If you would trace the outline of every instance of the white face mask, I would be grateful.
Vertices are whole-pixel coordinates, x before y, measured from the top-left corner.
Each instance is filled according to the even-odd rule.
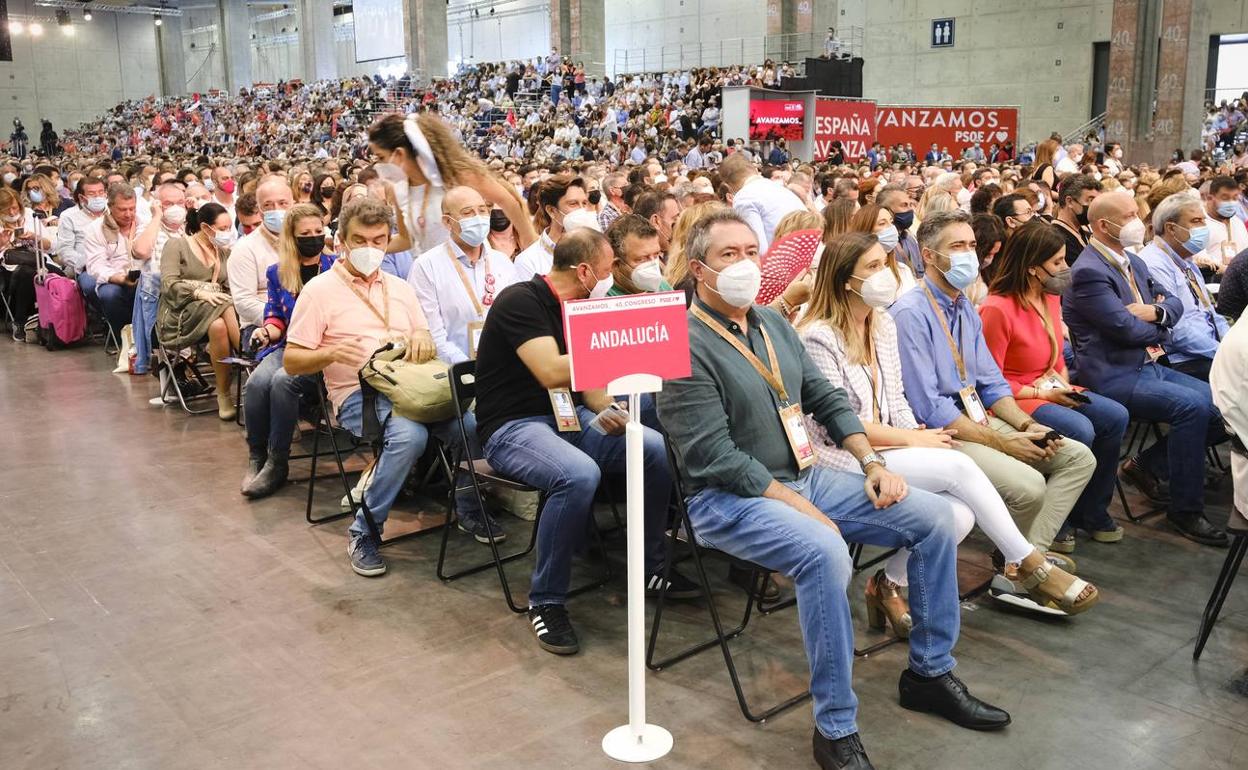
[[[737,308],[746,308],[753,304],[761,286],[761,269],[752,259],[742,259],[719,272],[706,266],[707,270],[717,275],[717,287],[712,287],[707,283],[708,288],[721,296],[727,303]]]
[[[592,289],[587,289],[590,299],[599,299],[604,298],[614,285],[614,274],[608,274],[607,278],[598,278]],[[591,266],[590,274],[594,274]],[[581,286],[585,288],[583,280]]]
[[[348,260],[353,268],[359,273],[365,276],[370,276],[379,269],[385,256],[385,251],[369,246],[353,248],[348,254]]]
[[[1138,218],[1134,218],[1125,225],[1121,226],[1119,230],[1118,239],[1122,246],[1132,248],[1140,248],[1144,243],[1146,228],[1144,222]]]
[[[575,229],[585,227],[600,232],[602,231],[597,218],[590,210],[581,208],[565,214],[562,219],[562,227],[565,232],[570,232]]]
[[[856,292],[869,307],[877,309],[890,307],[895,301],[899,283],[891,271],[887,267],[878,271],[865,279],[858,276],[852,276],[862,281],[862,290]]]
[[[659,259],[653,259],[633,268],[631,275],[631,281],[641,290],[647,292],[655,292],[659,290],[662,282],[662,267]]]
[[[1046,200],[1044,194],[1037,194],[1037,199],[1038,199],[1036,211],[1039,212],[1043,211],[1046,205]]]

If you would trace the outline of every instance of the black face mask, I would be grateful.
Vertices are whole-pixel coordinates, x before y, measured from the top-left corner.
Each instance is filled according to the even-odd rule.
[[[894,214],[894,224],[899,232],[905,232],[913,225],[914,215],[914,211],[906,211]]]
[[[587,196],[590,204],[596,206],[600,202],[601,198],[601,190],[594,190],[589,192]]]
[[[493,209],[490,215],[490,227],[493,232],[503,232],[511,226],[511,222],[505,213],[500,209]]]
[[[1089,225],[1088,211],[1086,205],[1081,211],[1076,214],[1076,221],[1083,227],[1088,227]]]
[[[314,236],[296,236],[295,241],[297,250],[300,256],[304,258],[309,258],[322,252],[324,248],[325,242],[323,236],[312,235]]]

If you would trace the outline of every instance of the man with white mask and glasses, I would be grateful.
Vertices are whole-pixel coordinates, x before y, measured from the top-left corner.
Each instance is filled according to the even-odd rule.
[[[443,224],[450,234],[445,242],[419,256],[409,274],[408,281],[415,289],[441,360],[453,365],[474,358],[485,318],[499,293],[516,281],[512,261],[488,245],[491,206],[473,188],[462,186],[448,190],[442,201]]]
[[[908,667],[898,681],[903,708],[934,713],[969,729],[1000,730],[1010,723],[1010,715],[972,696],[955,674],[952,651],[959,629],[954,522],[951,506],[936,495],[910,488],[872,447],[843,390],[832,385],[811,360],[796,332],[779,312],[752,304],[761,284],[758,242],[749,224],[733,211],[714,212],[692,226],[685,251],[697,287],[689,318],[692,376],[667,382],[657,397],[660,416],[680,463],[689,517],[700,540],[724,552],[793,577],[803,638],[811,668],[810,687],[814,708],[813,754],[820,768],[872,768],[858,735],[857,700],[852,688],[853,630],[846,590],[852,571],[846,541],[913,549],[911,587],[913,623]],[[809,413],[862,470],[860,474],[820,467],[802,416]]]
[[[135,240],[132,249],[132,258],[142,266],[133,310],[132,323],[135,354],[134,374],[148,373],[151,353],[151,334],[155,323],[161,283],[160,262],[164,248],[170,239],[183,236],[187,215],[184,190],[178,184],[167,183],[159,186],[151,203],[151,219]]]
[[[537,196],[538,210],[535,220],[540,223],[548,223],[539,238],[517,256],[514,263],[516,278],[522,282],[536,275],[546,275],[552,269],[554,248],[565,234],[581,226],[601,232],[598,218],[590,208],[584,181],[579,178],[564,180],[552,178],[541,182],[530,191],[530,197]]]
[[[325,386],[340,424],[359,437],[365,434],[365,408],[373,409],[382,433],[382,448],[363,498],[380,531],[414,463],[424,453],[430,432],[449,445],[457,446],[461,439],[452,419],[427,425],[393,414],[391,401],[380,393],[366,403],[359,379],[359,371],[377,349],[391,343],[405,348],[407,359],[421,364],[436,357],[436,348],[416,293],[408,283],[379,269],[391,234],[392,210],[376,199],[364,198],[345,206],[340,216],[338,252],[344,256],[333,268],[311,279],[300,294],[290,322],[283,366],[290,375],[323,374]],[[348,551],[353,571],[366,577],[384,574],[387,568],[359,507],[351,524]],[[484,518],[469,485],[459,478],[455,486],[461,490],[457,502],[461,521],[483,522]],[[474,459],[481,455],[474,445],[467,450]]]

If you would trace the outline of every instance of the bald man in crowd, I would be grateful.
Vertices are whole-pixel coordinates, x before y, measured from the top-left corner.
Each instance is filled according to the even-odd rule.
[[[1227,535],[1204,518],[1204,468],[1206,447],[1225,438],[1220,415],[1213,403],[1209,384],[1164,365],[1168,347],[1173,345],[1172,329],[1184,313],[1182,302],[1153,279],[1145,262],[1134,253],[1143,245],[1145,228],[1131,193],[1119,191],[1099,195],[1088,208],[1092,237],[1072,269],[1072,284],[1063,297],[1063,313],[1075,348],[1080,384],[1125,405],[1133,419],[1168,424],[1169,432],[1145,451],[1123,463],[1121,475],[1155,505],[1166,508],[1168,521],[1184,536],[1198,543],[1220,547],[1228,546]]]
[[[265,178],[258,186],[255,194],[262,218],[262,225],[238,241],[232,250],[226,266],[231,293],[241,329],[241,339],[249,341],[252,330],[261,324],[267,296],[266,269],[278,261],[277,246],[287,210],[294,204],[293,192],[283,177],[274,175]]]
[[[439,358],[450,365],[476,358],[477,343],[487,315],[499,292],[517,281],[511,260],[488,245],[491,206],[473,187],[459,186],[447,191],[442,202],[442,223],[449,233],[449,239],[418,256],[408,276],[409,283],[414,287],[434,340]]]

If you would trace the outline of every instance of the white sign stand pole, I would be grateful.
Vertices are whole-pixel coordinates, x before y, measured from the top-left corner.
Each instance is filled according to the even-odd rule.
[[[629,723],[611,730],[602,740],[603,751],[614,760],[637,763],[651,761],[666,755],[673,747],[673,737],[665,728],[646,723],[644,650],[645,644],[644,508],[644,473],[643,428],[640,422],[640,394],[658,392],[662,387],[661,378],[648,374],[635,374],[613,380],[607,388],[610,395],[627,395],[629,399],[629,421],[626,427],[627,511],[627,562]]]

